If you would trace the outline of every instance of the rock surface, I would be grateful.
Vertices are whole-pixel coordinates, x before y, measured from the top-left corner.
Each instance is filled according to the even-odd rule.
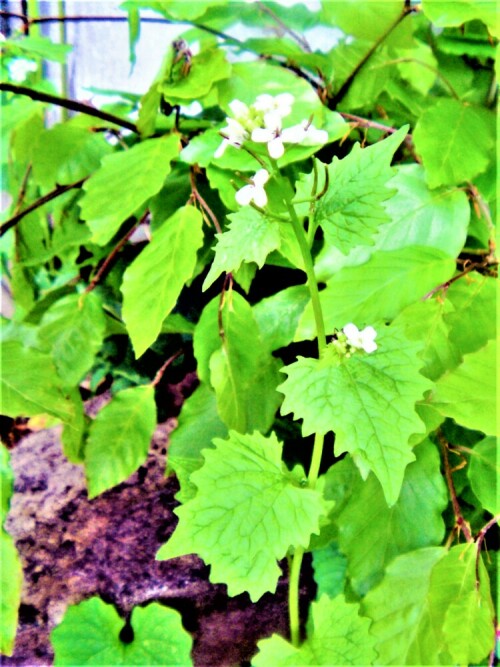
[[[32,433],[11,451],[15,476],[15,490],[6,527],[15,540],[24,567],[24,582],[18,632],[13,657],[1,659],[4,665],[51,665],[54,658],[49,633],[62,619],[68,605],[77,603],[91,596],[99,596],[124,615],[135,606],[155,601],[171,606],[181,612],[185,628],[194,635],[193,655],[194,665],[226,667],[247,664],[256,651],[256,641],[275,632],[287,635],[286,581],[281,578],[276,595],[266,594],[254,605],[246,594],[229,599],[225,586],[211,584],[208,579],[209,569],[195,555],[164,561],[155,561],[155,554],[174,529],[177,520],[172,510],[178,505],[174,497],[178,489],[177,480],[164,476],[169,431],[174,427],[176,420],[172,419],[157,427],[147,460],[126,482],[89,501],[82,468],[68,462],[62,453],[59,428]]]

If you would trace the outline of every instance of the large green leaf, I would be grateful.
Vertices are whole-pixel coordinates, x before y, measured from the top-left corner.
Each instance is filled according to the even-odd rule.
[[[377,638],[375,647],[379,654],[380,663],[386,665],[423,664],[429,665],[478,664],[485,658],[494,646],[493,608],[487,571],[480,559],[478,565],[480,586],[476,588],[476,571],[477,545],[456,545],[449,552],[439,547],[422,549],[398,557],[390,564],[380,585],[368,594],[362,604],[363,612],[373,620],[371,632]]]
[[[373,646],[375,641],[369,632],[370,620],[359,615],[359,604],[348,604],[342,594],[331,600],[324,595],[316,602],[312,602],[307,627],[307,638],[298,649],[277,634],[258,642],[259,652],[252,662],[255,667],[301,667],[308,666],[359,665],[364,667],[373,663],[376,656]]]
[[[213,438],[227,437],[227,428],[218,415],[215,392],[205,383],[201,383],[190,397],[184,401],[178,420],[178,425],[170,436],[167,465],[169,471],[174,471],[180,483],[181,488],[175,498],[183,503],[195,495],[197,489],[190,480],[190,474],[203,465],[202,450],[211,446]]]
[[[51,414],[59,418],[64,422],[72,421],[73,413],[73,405],[68,399],[65,393],[51,357],[31,348],[25,348],[19,341],[6,341],[1,347],[2,380],[1,391],[1,413],[12,417],[21,416],[34,416],[46,413]]]
[[[430,190],[425,181],[425,171],[420,164],[401,165],[388,185],[398,190],[384,205],[387,214],[391,217],[391,221],[381,226],[375,241],[376,247],[381,250],[392,250],[408,246],[426,246],[438,249],[454,258],[459,254],[465,243],[470,216],[470,206],[465,193],[456,189],[445,188]]]
[[[349,322],[355,322],[359,325],[370,324],[380,319],[391,320],[407,306],[414,303],[432,289],[450,278],[453,274],[455,267],[455,261],[439,250],[427,247],[411,246],[400,249],[388,251],[377,251],[363,264],[356,266],[347,266],[333,275],[320,295],[327,332],[332,332],[336,328],[340,328]],[[312,307],[309,303],[302,315],[296,335],[296,340],[315,337],[315,325]]]
[[[406,466],[415,458],[408,443],[411,434],[424,431],[423,425],[415,410],[415,404],[432,384],[418,373],[422,363],[418,356],[421,344],[409,340],[399,327],[378,327],[377,350],[369,355],[361,351],[341,360],[329,354],[320,360],[299,357],[298,361],[282,369],[289,377],[278,389],[286,395],[281,410],[282,414],[294,413],[295,419],[303,419],[302,434],[336,432],[336,455],[349,450],[364,477],[371,469],[379,480],[388,504],[393,505],[398,498]]]
[[[222,272],[234,272],[238,270],[243,262],[255,262],[260,269],[264,264],[268,254],[280,246],[280,233],[278,224],[264,216],[254,209],[247,206],[227,217],[231,222],[227,230],[221,234],[216,234],[217,242],[215,249],[215,257],[203,284],[203,290],[208,289]]]
[[[465,355],[463,363],[455,369],[442,376],[437,383],[431,404],[444,416],[452,417],[457,423],[468,428],[481,431],[488,435],[497,435],[496,371],[497,365],[497,349],[496,340],[492,340],[478,351]]]
[[[41,133],[35,146],[33,154],[33,177],[43,188],[50,189],[56,186],[75,182],[98,169],[102,158],[111,151],[110,145],[104,138],[103,134],[93,132],[89,129],[66,123],[53,126]]]
[[[500,466],[497,454],[497,439],[494,437],[487,437],[478,443],[471,452],[470,463],[468,470],[468,475],[472,489],[484,508],[492,514],[496,515],[500,513],[500,499],[498,491],[498,485],[500,478]]]
[[[427,439],[415,449],[416,459],[406,469],[399,499],[392,507],[388,507],[379,481],[371,474],[364,482],[358,474],[351,487],[347,502],[336,519],[338,530],[338,543],[341,551],[347,556],[348,572],[352,586],[359,595],[364,595],[381,579],[384,569],[395,556],[418,548],[440,544],[444,536],[445,526],[441,514],[448,505],[447,489],[440,471],[440,459],[438,449]],[[329,474],[335,480],[335,465]]]
[[[416,150],[421,157],[427,173],[427,181],[431,189],[443,185],[457,185],[472,179],[479,174],[485,171],[489,163],[494,146],[494,118],[484,109],[467,106],[454,99],[440,98],[434,104],[424,111],[415,128],[413,136]]]
[[[204,450],[205,464],[191,475],[191,480],[198,488],[197,496],[174,511],[179,517],[179,524],[171,539],[159,551],[158,557],[163,559],[196,552],[211,568],[210,578],[213,583],[226,583],[230,596],[247,591],[254,602],[268,591],[275,591],[281,571],[276,562],[284,557],[290,547],[307,547],[311,534],[319,532],[319,517],[325,513],[325,504],[319,492],[305,487],[287,471],[282,462],[282,446],[274,434],[267,438],[258,433],[243,435],[231,431],[228,440],[214,439],[215,449]]]
[[[270,350],[275,350],[281,347],[285,347],[293,341],[299,319],[309,299],[309,291],[305,285],[296,285],[284,289],[269,297],[262,299],[253,308],[253,314],[258,326],[263,343],[268,346]]]
[[[123,390],[115,395],[110,403],[100,411],[91,426],[84,454],[89,497],[92,498],[124,481],[145,461],[156,424],[156,409],[154,395],[154,387],[150,385],[142,385]]]
[[[154,232],[150,243],[125,271],[122,284],[123,302],[122,314],[133,345],[136,357],[140,357],[157,338],[161,330],[163,321],[173,308],[184,285],[192,275],[196,265],[197,250],[203,244],[202,218],[201,213],[192,206],[186,206],[179,209]]]
[[[79,203],[82,211],[82,218],[86,220],[93,233],[93,241],[101,246],[109,242],[124,221],[135,213],[146,201],[160,190],[171,168],[170,163],[180,150],[179,136],[173,134],[159,139],[149,139],[134,146],[128,150],[113,154],[103,159],[101,168],[96,171],[84,185],[85,194]]]
[[[100,300],[94,292],[86,294],[74,294],[66,296],[57,301],[47,310],[42,319],[38,333],[41,349],[51,350],[58,372],[65,384],[69,386],[78,384],[93,364],[95,356],[101,346],[106,328],[105,317]]]
[[[204,50],[192,57],[189,72],[184,76],[166,78],[160,85],[159,89],[167,100],[174,104],[186,100],[197,100],[208,94],[214,83],[228,77],[231,71],[231,65],[226,59],[224,51],[215,48]]]
[[[233,291],[225,294],[222,306],[219,298],[214,299],[205,309],[195,332],[194,341],[194,350],[198,365],[198,373],[201,380],[210,383],[215,391],[219,415],[227,427],[243,433],[255,430],[266,432],[271,426],[281,398],[276,389],[280,379],[277,360],[273,358],[262,338],[253,316],[251,307],[242,296]]]
[[[494,36],[500,37],[498,15],[498,8],[495,3],[490,0],[454,0],[452,3],[445,0],[423,0],[422,5],[422,9],[425,15],[438,27],[456,26],[460,26],[465,23],[477,19],[483,21]]]
[[[132,634],[133,640],[129,642],[121,641],[120,634],[125,624],[114,608],[98,598],[91,598],[79,604],[69,607],[61,623],[51,632],[51,640],[55,654],[55,665],[127,665],[193,665],[190,656],[192,641],[190,636],[183,628],[180,614],[174,610],[153,602],[144,608],[138,607],[132,611],[131,628],[127,634]]]
[[[350,154],[341,160],[334,158],[329,168],[329,186],[327,192],[318,202],[315,213],[315,222],[323,227],[326,241],[346,254],[353,248],[359,245],[372,245],[374,234],[379,225],[390,220],[382,204],[395,193],[386,186],[393,174],[390,164],[394,153],[405,137],[408,127],[406,126],[388,138],[365,149],[361,149],[359,144],[355,144]]]

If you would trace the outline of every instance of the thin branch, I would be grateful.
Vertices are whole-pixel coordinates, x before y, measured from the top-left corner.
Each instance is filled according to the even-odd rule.
[[[120,252],[139,225],[145,222],[146,219],[150,211],[146,211],[139,221],[136,222],[118,242],[106,258],[85,290],[85,293],[91,292],[103,279],[107,275],[117,259]]]
[[[451,94],[456,100],[461,100],[458,94],[449,80],[435,67],[426,62],[416,58],[402,57],[385,62],[375,68],[375,69],[379,69],[393,64],[406,63],[414,63],[419,65],[430,70],[435,74],[436,78],[441,79],[442,81],[449,90]]]
[[[192,196],[192,198],[199,203],[203,211],[208,217],[213,224],[217,232],[220,234],[222,233],[222,229],[220,224],[216,216],[213,211],[199,192],[197,188],[195,171],[192,166],[189,173]]]
[[[258,0],[255,4],[256,4],[262,12],[267,13],[276,24],[282,29],[284,33],[288,34],[307,52],[311,53],[311,48],[306,39],[300,35],[296,33],[290,28],[268,7]]]
[[[466,541],[470,543],[474,542],[469,525],[463,517],[456,492],[454,484],[448,456],[448,449],[449,445],[442,433],[438,432],[437,436],[443,455],[444,468],[445,476],[449,491],[455,517],[456,527],[458,531],[462,531]]]
[[[476,561],[476,588],[478,589],[480,584],[479,571],[479,566],[481,549],[487,532],[495,525],[497,525],[500,521],[500,514],[498,514],[489,521],[486,524],[479,532],[476,537],[477,550]]]
[[[162,379],[163,375],[166,370],[172,363],[176,359],[183,353],[183,349],[179,350],[166,360],[166,361],[157,372],[154,378],[151,383],[150,383],[152,387],[156,387]]]
[[[353,83],[359,72],[379,47],[407,16],[415,11],[415,7],[405,5],[404,9],[394,22],[388,28],[374,43],[352,71],[337,92],[328,100],[328,108],[335,109],[348,93]]]
[[[68,109],[101,119],[132,131],[137,134],[138,130],[135,124],[112,114],[102,111],[84,103],[62,97],[49,94],[27,87],[5,82],[0,82],[0,91],[4,91],[11,92],[15,94],[27,96],[34,100],[56,105]]]
[[[0,225],[0,237],[4,235],[8,230],[14,226],[28,214],[47,203],[72,189],[79,188],[84,184],[88,177],[86,177],[74,183],[57,187],[53,190],[38,199],[25,209],[21,211]]]
[[[431,298],[436,293],[442,290],[446,290],[455,282],[474,270],[487,268],[491,266],[495,266],[499,264],[498,260],[489,256],[482,262],[472,262],[462,271],[448,280],[434,288],[421,298],[422,302]]]
[[[17,215],[20,211],[24,201],[26,194],[29,177],[31,173],[32,169],[31,163],[29,163],[26,170],[22,180],[16,203],[14,210],[14,215]]]

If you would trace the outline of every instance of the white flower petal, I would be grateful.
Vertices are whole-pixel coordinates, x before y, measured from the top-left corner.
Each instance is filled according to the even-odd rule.
[[[253,193],[253,200],[257,206],[262,208],[266,206],[268,200],[267,195],[264,189],[265,188],[255,187]]]
[[[219,146],[214,154],[214,157],[217,158],[221,157],[224,153],[229,143],[226,139],[224,139]]]
[[[363,345],[363,349],[368,353],[374,352],[377,348],[377,344],[373,341],[364,341]]]
[[[305,142],[309,145],[319,144],[323,144],[327,143],[328,139],[328,134],[325,130],[321,130],[310,125],[305,132]]]
[[[274,159],[279,159],[284,153],[284,147],[283,142],[280,136],[279,136],[268,142],[268,151],[270,156]]]
[[[231,111],[235,117],[247,117],[249,114],[249,107],[244,103],[239,100],[234,99],[229,105]]]
[[[281,131],[282,125],[282,116],[274,110],[264,114],[264,122],[265,128],[273,132],[278,133]]]
[[[261,169],[256,172],[255,176],[251,179],[253,183],[254,183],[256,187],[261,188],[269,179],[269,174],[266,169]]]
[[[359,336],[359,330],[357,326],[352,323],[348,323],[343,327],[343,331],[345,335],[349,338],[353,338],[354,337]]]
[[[253,200],[254,194],[254,186],[249,184],[244,186],[239,190],[235,193],[235,198],[238,204],[245,206],[249,204]]]
[[[262,128],[257,128],[252,131],[251,139],[255,142],[260,143],[267,143],[272,140],[275,136],[274,132],[268,129]]]
[[[302,124],[296,125],[289,128],[284,129],[281,135],[284,142],[287,143],[292,143],[294,144],[301,143],[304,139],[306,135],[306,132]]]

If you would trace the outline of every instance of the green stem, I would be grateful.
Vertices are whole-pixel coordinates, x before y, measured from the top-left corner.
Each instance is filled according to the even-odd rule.
[[[299,602],[299,594],[300,574],[304,551],[303,547],[298,547],[295,551],[291,560],[291,565],[289,577],[289,589],[288,593],[289,611],[290,636],[292,645],[296,647],[300,646],[300,625]]]
[[[312,457],[308,477],[308,483],[310,488],[314,488],[318,479],[323,450],[324,440],[324,435],[316,433],[315,436]]]

